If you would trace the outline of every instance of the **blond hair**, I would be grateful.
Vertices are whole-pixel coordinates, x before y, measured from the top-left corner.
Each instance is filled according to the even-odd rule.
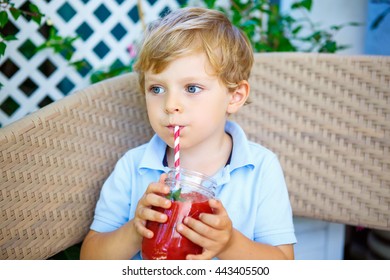
[[[233,25],[225,15],[219,11],[202,8],[184,8],[173,11],[166,16],[154,22],[148,27],[141,45],[139,55],[134,67],[139,76],[139,84],[142,91],[144,91],[145,77],[145,71],[151,71],[154,73],[159,73],[164,70],[170,62],[179,57],[200,51],[205,53],[213,69],[222,82],[231,90],[235,89],[240,81],[249,79],[250,73],[253,63],[253,51],[249,41],[243,32]]]

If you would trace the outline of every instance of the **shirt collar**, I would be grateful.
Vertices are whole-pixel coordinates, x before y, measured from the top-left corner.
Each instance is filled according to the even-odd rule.
[[[156,133],[151,139],[147,145],[143,156],[140,162],[139,169],[140,174],[142,174],[148,170],[146,169],[159,170],[165,172],[168,168],[163,166],[163,160],[165,153],[167,145],[166,144]]]
[[[230,171],[242,167],[247,166],[254,167],[254,160],[252,155],[250,151],[249,143],[245,134],[245,133],[239,125],[231,121],[227,121],[225,127],[225,131],[231,135],[233,142],[233,148],[230,165]]]
[[[245,134],[241,127],[236,123],[231,121],[227,121],[225,127],[225,131],[231,135],[233,142],[233,151],[232,151],[230,164],[228,164],[230,172],[236,169],[241,167],[248,166],[252,168],[254,167],[254,161],[253,157],[250,152],[249,143]],[[142,175],[147,169],[160,170],[165,172],[170,168],[163,166],[163,160],[166,150],[167,145],[156,133],[146,146],[146,149],[139,166],[139,171]]]

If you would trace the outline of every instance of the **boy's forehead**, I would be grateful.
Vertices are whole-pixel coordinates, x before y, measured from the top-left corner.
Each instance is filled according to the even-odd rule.
[[[160,76],[166,73],[174,74],[180,76],[197,76],[202,75],[206,77],[209,76],[215,76],[215,70],[210,63],[207,55],[203,52],[195,52],[197,53],[192,53],[182,56],[177,57],[168,62],[163,68],[152,67],[145,72],[145,78],[152,78]]]

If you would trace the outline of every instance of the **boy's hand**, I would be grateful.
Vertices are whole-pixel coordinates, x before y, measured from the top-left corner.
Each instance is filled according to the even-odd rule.
[[[225,209],[220,201],[212,199],[208,203],[215,213],[209,214],[204,213],[200,215],[198,220],[188,217],[183,220],[184,224],[180,224],[177,228],[178,232],[203,248],[202,254],[198,255],[187,255],[187,259],[196,260],[211,259],[218,255],[226,249],[227,249],[230,243],[233,231],[232,223]]]
[[[157,211],[152,209],[152,206],[165,208],[169,208],[171,205],[171,201],[163,196],[169,193],[169,188],[164,182],[167,175],[162,173],[159,182],[151,183],[146,190],[144,194],[139,201],[135,212],[135,216],[133,220],[136,229],[139,235],[143,237],[149,238],[153,238],[153,232],[146,228],[146,221],[154,221],[162,223],[167,220],[167,215],[161,213]]]

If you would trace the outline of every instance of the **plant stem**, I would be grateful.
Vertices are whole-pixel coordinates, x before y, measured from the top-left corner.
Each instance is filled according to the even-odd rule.
[[[140,19],[143,31],[147,30],[146,29],[146,25],[143,11],[142,6],[142,2],[141,0],[137,0],[137,6],[138,12]]]

